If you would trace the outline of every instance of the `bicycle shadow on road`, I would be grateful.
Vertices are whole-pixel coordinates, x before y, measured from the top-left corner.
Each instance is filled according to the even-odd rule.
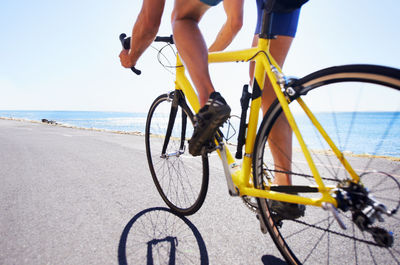
[[[266,265],[286,265],[288,264],[284,261],[274,256],[270,255],[264,255],[261,260],[262,260],[263,264]]]
[[[208,253],[203,238],[198,230],[187,218],[174,214],[168,208],[158,207],[142,210],[128,222],[123,231],[120,238],[118,250],[118,260],[120,265],[135,264],[145,264],[150,265],[164,263],[167,261],[169,265],[178,264],[209,264]]]

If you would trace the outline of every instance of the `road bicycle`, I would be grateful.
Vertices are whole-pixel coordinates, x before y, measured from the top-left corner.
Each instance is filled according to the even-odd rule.
[[[226,137],[220,128],[211,143],[204,148],[201,156],[193,157],[188,152],[188,143],[193,131],[193,118],[200,108],[197,95],[186,75],[180,57],[176,56],[176,74],[175,89],[156,98],[150,108],[146,121],[145,140],[148,164],[156,187],[165,203],[177,214],[188,215],[196,213],[204,202],[208,188],[209,172],[209,159],[216,159],[215,150],[221,160],[230,196],[243,198],[244,203],[257,215],[262,233],[269,233],[285,260],[291,264],[400,264],[399,219],[396,214],[400,206],[399,159],[400,111],[400,70],[384,66],[370,65],[349,65],[330,67],[299,78],[290,78],[284,74],[269,51],[271,35],[268,29],[272,18],[271,9],[265,8],[263,26],[257,47],[242,50],[209,53],[209,63],[236,62],[256,62],[251,94],[247,85],[242,89],[241,104],[242,108],[235,157],[231,154],[233,147],[226,143]],[[282,154],[290,161],[290,168],[282,168],[274,162],[275,152],[282,152],[270,133],[280,121],[281,117],[285,117],[294,135],[291,151]],[[280,220],[268,204],[273,200],[306,205],[304,216],[293,220]],[[277,98],[259,123],[263,84],[270,81]],[[290,174],[293,185],[278,185],[273,182],[276,173]],[[173,44],[173,37],[158,37],[154,40]],[[126,48],[130,47],[129,40],[124,34],[120,38]]]

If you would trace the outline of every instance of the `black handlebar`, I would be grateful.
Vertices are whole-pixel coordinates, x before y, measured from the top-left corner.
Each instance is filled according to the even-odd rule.
[[[131,46],[131,37],[126,37],[128,36],[124,33],[122,33],[121,35],[120,33],[119,39],[122,45],[123,49],[129,50]],[[174,44],[173,36],[171,35],[166,37],[158,36],[156,37],[154,41],[157,42],[165,42],[170,44]],[[131,67],[131,69],[135,74],[140,75],[141,73],[142,72],[134,67]]]
[[[157,36],[154,41],[155,42],[164,42],[172,44],[174,44],[173,35],[171,35],[167,37]]]
[[[127,35],[125,33],[121,33],[123,34],[120,34],[119,38],[122,45],[124,49],[130,49],[131,45],[130,46],[131,39],[129,36],[127,39]],[[135,74],[140,75],[141,73],[142,72],[134,67],[131,67],[131,69]]]

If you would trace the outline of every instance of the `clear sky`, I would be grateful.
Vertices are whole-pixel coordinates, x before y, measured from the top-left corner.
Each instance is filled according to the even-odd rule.
[[[139,77],[121,67],[118,56],[121,48],[118,37],[121,32],[129,33],[141,6],[141,0],[120,0],[114,1],[96,0],[34,0],[1,0],[0,5],[0,110],[94,110],[146,112],[154,98],[160,94],[173,89],[173,76],[167,72],[158,64],[156,51],[149,47],[136,66],[144,72]],[[319,69],[335,65],[355,63],[367,63],[380,64],[400,68],[400,0],[310,0],[302,9],[297,35],[283,70],[289,75],[300,77]],[[239,100],[242,85],[248,81],[248,64],[230,64],[211,65],[213,82],[216,88],[229,100]],[[254,32],[256,13],[254,0],[245,0],[245,12],[243,29],[228,49],[248,48]],[[208,11],[200,25],[208,45],[212,42],[225,19],[222,4]],[[170,16],[173,0],[167,0],[159,35],[171,35]]]

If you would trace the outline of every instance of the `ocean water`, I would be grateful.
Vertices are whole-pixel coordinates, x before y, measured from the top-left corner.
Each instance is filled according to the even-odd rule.
[[[332,115],[322,113],[317,115],[318,120],[321,122],[328,133],[339,146],[339,147],[357,154],[383,155],[388,156],[400,157],[400,113],[386,112],[346,112],[337,114],[332,120]],[[52,120],[58,123],[77,127],[102,129],[115,131],[134,132],[144,133],[147,113],[112,112],[92,111],[12,111],[0,110],[0,117],[13,118],[18,118],[39,121],[43,119]],[[309,147],[321,148],[321,142],[315,131],[306,117],[301,116],[297,116],[296,119],[304,135],[309,141],[307,143]],[[238,132],[239,119],[232,119],[232,126],[224,126],[223,131],[226,136],[232,137],[229,142],[236,144],[236,139]],[[323,145],[323,149],[329,149],[328,145]],[[293,145],[298,145],[295,139]],[[336,129],[340,123],[340,130]]]
[[[357,154],[363,154],[378,155],[400,157],[400,112],[345,112],[338,113],[334,116],[330,113],[319,113],[315,114],[318,120],[338,147],[344,151],[350,151]],[[314,137],[307,137],[307,146],[321,146],[325,150],[330,149],[325,141],[321,141],[321,136],[305,115],[296,117],[296,120],[300,125],[301,130],[304,135],[312,136]]]
[[[144,133],[147,113],[112,112],[92,111],[4,111],[0,110],[0,117],[13,118],[18,118],[37,121],[41,121],[43,119],[51,120],[58,123],[77,127],[103,129],[115,131],[136,132],[140,132]]]

